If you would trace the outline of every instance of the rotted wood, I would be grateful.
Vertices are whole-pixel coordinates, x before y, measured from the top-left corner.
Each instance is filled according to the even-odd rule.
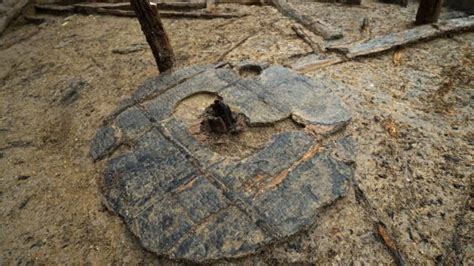
[[[204,3],[183,2],[182,2],[168,2],[164,3],[157,3],[158,8],[161,10],[191,10],[202,9],[206,7],[206,4]]]
[[[131,5],[136,14],[147,41],[150,46],[156,61],[159,71],[164,72],[173,68],[175,57],[170,42],[160,18],[157,6],[151,3],[147,0],[130,0]]]
[[[442,5],[443,0],[420,0],[420,2],[417,13],[416,18],[416,24],[421,25],[419,24],[424,24],[433,23],[437,22],[439,17]]]
[[[5,2],[9,2],[8,4],[6,3],[7,6],[11,6],[8,12],[3,11],[5,10],[0,10],[0,34],[5,30],[10,23],[12,21],[17,17],[29,2],[28,0],[17,0],[13,1],[2,1]],[[3,2],[1,1],[0,1],[1,4]]]
[[[75,7],[72,5],[67,5],[47,4],[38,4],[36,5],[35,6],[35,10],[38,12],[53,14],[72,13],[75,11]]]
[[[379,0],[379,1],[384,3],[400,5],[400,6],[407,7],[408,3],[408,0]]]
[[[163,2],[161,3],[155,3],[161,11],[164,10],[189,10],[202,9],[206,7],[205,3],[183,2]],[[81,6],[87,8],[96,8],[115,9],[128,10],[132,10],[130,3],[84,3],[80,4],[75,4],[76,7]]]
[[[359,5],[361,4],[361,0],[346,0],[345,3],[345,4],[352,5]]]
[[[334,28],[330,25],[325,22],[304,14],[297,10],[284,0],[272,0],[272,5],[280,11],[284,15],[292,19],[305,26],[309,30],[314,33],[321,36],[326,40],[330,40],[342,38],[344,36],[340,30]]]
[[[74,8],[93,9],[99,8],[110,9],[128,10],[132,10],[131,4],[126,2],[122,3],[105,3],[100,2],[96,3],[79,3],[71,5],[58,5],[52,4],[36,5],[39,6],[73,6]],[[160,3],[155,3],[160,10],[185,10],[202,9],[206,7],[206,4],[203,2],[164,2]]]
[[[332,55],[328,57],[323,54],[310,53],[299,57],[288,60],[283,64],[298,72],[302,74],[310,72],[336,64],[346,61],[344,59],[338,56]]]
[[[385,51],[409,44],[424,40],[433,38],[447,34],[463,31],[470,31],[474,30],[474,16],[468,16],[470,17],[459,18],[448,20],[433,24],[419,26],[412,29],[373,38],[369,40],[345,45],[329,46],[325,48],[329,50],[334,50],[345,54],[347,58],[352,58],[360,56],[369,55]]]
[[[202,124],[203,130],[221,134],[225,134],[229,133],[234,134],[241,132],[244,128],[248,126],[249,121],[247,117],[240,113],[233,113],[228,105],[219,97],[205,110],[204,114],[204,118]]]
[[[165,12],[160,12],[160,17],[167,18],[186,18],[203,19],[207,19],[222,18],[226,19],[233,18],[239,18],[247,16],[249,14],[239,13],[221,13],[215,12],[211,13],[198,11],[196,12],[185,12],[171,11],[167,11]]]
[[[26,32],[19,34],[14,35],[12,38],[6,39],[8,38],[3,38],[2,42],[1,40],[0,43],[0,50],[3,50],[8,48],[16,44],[24,41],[29,39],[35,35],[39,33],[40,29],[38,28],[34,28],[32,31]],[[2,80],[0,78],[0,85]]]
[[[331,3],[346,4],[351,5],[359,5],[361,4],[361,0],[311,0],[307,2]],[[298,1],[292,0],[292,2],[306,2],[304,1]]]
[[[23,17],[25,21],[32,24],[39,25],[45,22],[46,22],[46,18],[36,16],[32,15],[24,15]]]
[[[230,3],[234,4],[247,5],[266,5],[270,4],[269,1],[270,0],[216,0],[216,3],[221,4]]]
[[[113,6],[107,5],[101,5],[105,3],[100,3],[100,5],[82,4],[64,6],[52,4],[36,5],[35,6],[36,11],[46,13],[58,14],[69,13],[92,14],[110,15],[114,16],[129,17],[136,17],[134,10],[127,10],[122,4],[120,8],[113,8]],[[203,19],[226,18],[237,18],[246,16],[248,14],[236,13],[210,13],[199,11],[159,11],[160,18],[186,18]],[[195,4],[193,3],[184,3],[187,4]],[[205,3],[203,7],[205,7]]]
[[[306,43],[311,47],[314,53],[318,53],[322,52],[322,50],[319,45],[315,42],[302,26],[298,24],[295,24],[291,27],[298,37],[299,37]]]

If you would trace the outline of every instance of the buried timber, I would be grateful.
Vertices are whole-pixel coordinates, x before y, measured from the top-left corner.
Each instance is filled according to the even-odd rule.
[[[240,257],[254,253],[268,244],[285,238],[307,228],[314,223],[320,210],[346,194],[347,184],[353,174],[354,144],[343,132],[351,116],[330,89],[341,84],[323,80],[314,81],[283,67],[271,66],[254,75],[240,75],[230,69],[207,66],[197,66],[163,74],[147,81],[109,117],[92,142],[90,155],[96,160],[105,160],[104,195],[107,206],[123,218],[129,228],[138,238],[145,248],[159,255],[198,262]],[[222,132],[209,131],[209,121],[218,121]],[[335,132],[340,132],[335,137],[327,138]]]

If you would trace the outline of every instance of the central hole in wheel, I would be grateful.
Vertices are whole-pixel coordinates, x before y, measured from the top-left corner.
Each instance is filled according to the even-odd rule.
[[[239,112],[238,107],[228,105],[234,121],[233,127],[225,125],[224,118],[216,114],[212,107],[220,98],[217,94],[203,92],[193,95],[182,100],[176,107],[173,115],[178,119],[186,123],[189,133],[199,141],[207,146],[212,150],[222,155],[229,157],[243,158],[248,156],[262,148],[271,138],[280,133],[302,129],[302,126],[298,125],[290,118],[270,124],[264,125],[252,125],[246,116]],[[215,123],[214,129],[208,124]],[[225,99],[220,99],[226,104]],[[224,121],[214,122],[221,119]]]
[[[211,105],[205,109],[201,126],[201,130],[219,134],[236,134],[242,131],[249,126],[249,120],[244,114],[232,112],[229,105],[227,105],[221,97],[217,97]]]

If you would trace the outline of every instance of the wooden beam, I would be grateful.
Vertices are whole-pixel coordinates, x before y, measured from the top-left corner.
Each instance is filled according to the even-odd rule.
[[[212,13],[202,12],[188,12],[168,11],[162,11],[164,12],[160,12],[160,17],[167,18],[184,18],[205,19],[226,18],[224,19],[232,18],[239,18],[247,16],[247,14],[239,13],[220,13],[216,12]]]
[[[359,5],[361,4],[361,0],[346,0],[345,3],[345,4],[352,5]]]
[[[420,0],[420,2],[417,13],[416,18],[416,24],[420,25],[423,24],[433,23],[437,22],[439,17],[442,5],[443,0]]]
[[[131,17],[136,17],[134,10],[127,10],[123,8],[117,9],[100,5],[81,4],[64,6],[63,5],[47,4],[44,5],[35,5],[36,10],[40,12],[57,14],[68,13],[92,14],[113,15],[111,16]],[[236,13],[210,13],[198,11],[183,12],[181,11],[159,11],[160,18],[188,18],[203,19],[226,18],[238,18],[246,16],[248,14]]]
[[[29,2],[28,0],[17,0],[13,1],[3,1],[4,5],[0,5],[7,10],[4,10],[0,11],[0,34],[5,30],[11,21],[17,17]],[[0,1],[1,4],[3,2],[1,1]]]
[[[159,71],[164,72],[173,68],[175,59],[174,53],[163,25],[160,18],[156,4],[150,4],[149,0],[130,0],[131,5],[136,14],[147,41],[150,46],[156,61]]]
[[[332,46],[325,47],[329,50],[334,50],[345,54],[349,58],[374,54],[396,48],[397,47],[432,38],[445,35],[445,34],[463,31],[470,31],[474,30],[474,16],[467,17],[452,19],[434,24],[418,26],[412,29],[377,37],[366,41],[342,45]]]
[[[379,0],[380,2],[392,4],[396,4],[401,6],[406,7],[408,6],[408,0]]]
[[[299,73],[303,73],[302,74],[314,71],[323,68],[336,64],[341,63],[345,61],[344,59],[336,56],[326,57],[323,55],[318,55],[312,53],[290,61],[285,64]]]
[[[314,53],[318,53],[322,52],[321,48],[319,46],[311,37],[300,24],[295,24],[291,27],[298,37],[299,37],[306,43],[311,47]]]
[[[272,5],[276,8],[284,15],[288,17],[305,26],[309,30],[314,33],[321,36],[326,40],[330,40],[342,38],[343,36],[341,31],[333,28],[333,27],[325,22],[304,14],[300,12],[293,7],[284,0],[272,0]]]
[[[156,3],[160,11],[165,10],[189,10],[202,9],[206,7],[206,3],[184,2],[163,2],[161,3]],[[95,3],[82,3],[74,4],[75,7],[94,8],[116,9],[125,10],[132,10],[130,3],[125,2],[121,3],[106,3],[99,2]]]

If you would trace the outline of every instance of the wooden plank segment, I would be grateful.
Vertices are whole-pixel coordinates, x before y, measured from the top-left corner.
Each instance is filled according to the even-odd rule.
[[[392,49],[401,46],[436,37],[446,34],[462,31],[469,31],[474,29],[474,16],[468,16],[470,17],[459,18],[428,25],[419,26],[414,28],[399,32],[377,37],[366,41],[353,43],[344,45],[328,46],[327,49],[337,51],[345,54],[349,58],[374,54]]]
[[[296,9],[284,0],[273,0],[272,3],[274,7],[280,11],[283,15],[288,17],[296,21],[306,27],[307,29],[316,34],[323,37],[326,40],[331,40],[338,39],[343,37],[342,32],[323,21],[304,14]]]
[[[35,5],[36,10],[40,12],[57,14],[68,13],[93,14],[100,14],[117,16],[128,17],[135,17],[135,12],[132,10],[127,10],[123,8],[117,9],[111,7],[107,5],[96,5],[86,4],[66,5],[44,4],[42,5]],[[160,17],[163,18],[188,18],[203,19],[226,18],[237,18],[246,16],[248,14],[238,13],[211,13],[200,11],[159,11]]]

